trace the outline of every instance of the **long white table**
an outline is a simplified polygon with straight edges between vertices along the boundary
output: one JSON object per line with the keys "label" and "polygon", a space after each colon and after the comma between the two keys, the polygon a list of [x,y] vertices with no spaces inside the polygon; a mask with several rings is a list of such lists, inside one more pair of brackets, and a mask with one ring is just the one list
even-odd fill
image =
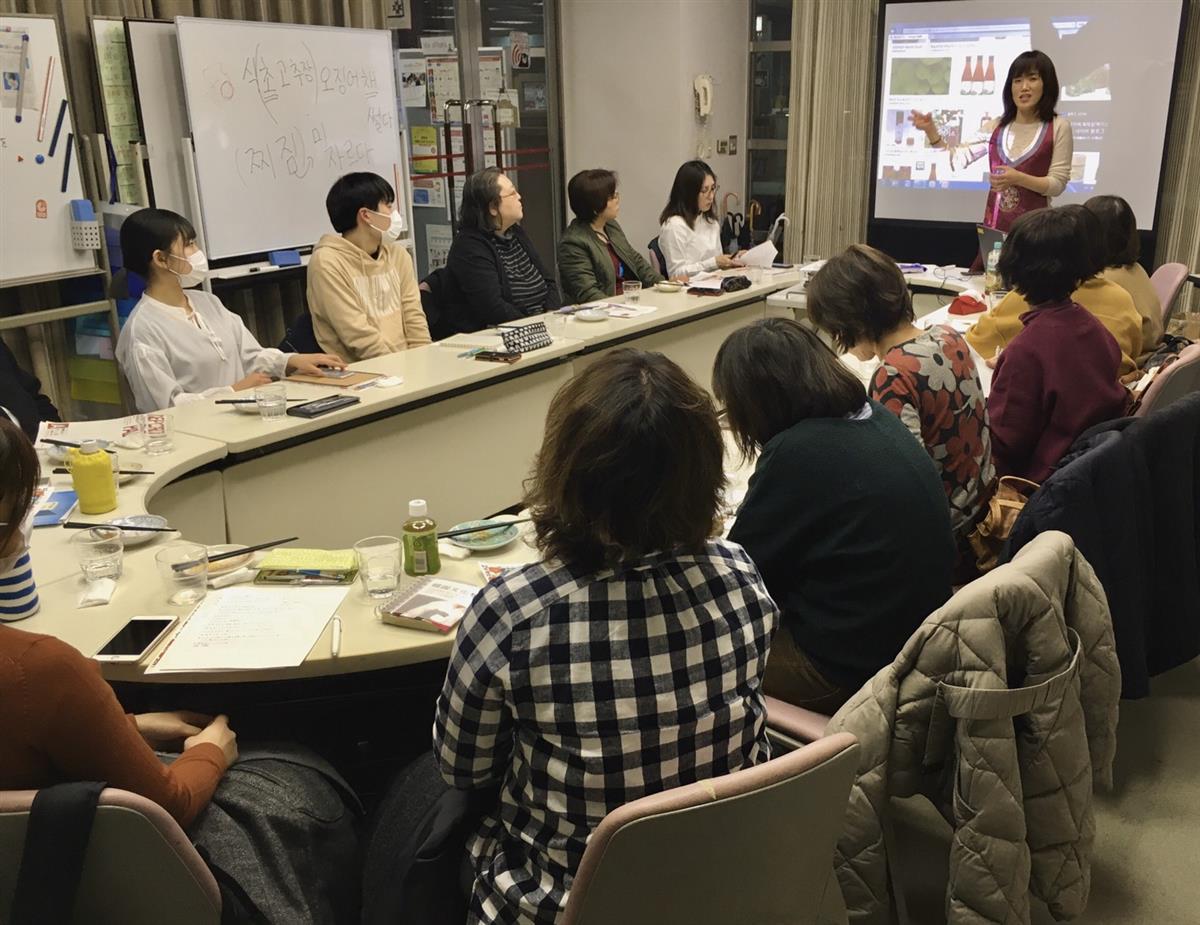
{"label": "long white table", "polygon": [[[289,416],[276,424],[206,401],[173,408],[176,450],[158,458],[122,449],[121,462],[140,462],[155,473],[121,488],[118,510],[98,518],[74,514],[72,519],[98,521],[147,511],[162,514],[191,541],[247,543],[297,534],[297,544],[340,549],[371,533],[398,535],[410,497],[424,497],[441,525],[488,515],[517,503],[541,438],[546,411],[553,394],[578,371],[608,350],[625,346],[664,351],[707,388],[716,351],[729,332],[766,314],[766,294],[796,281],[795,274],[778,274],[742,292],[712,296],[644,292],[641,301],[657,310],[637,318],[588,323],[572,319],[553,327],[557,342],[511,366],[461,358],[462,346],[442,343],[356,364],[354,368],[405,378],[402,387],[359,391],[360,404],[312,421]],[[19,627],[57,636],[90,656],[133,615],[183,614],[186,608],[170,607],[153,558],[163,540],[126,550],[123,576],[109,605],[78,610],[83,583],[65,529],[43,527],[35,532],[31,551],[43,609]],[[185,684],[312,677],[407,665],[446,657],[450,640],[430,633],[382,625],[355,588],[340,610],[345,630],[340,656],[331,658],[327,632],[300,668],[283,671],[145,675],[141,665],[103,667],[109,679]],[[444,575],[482,584],[479,562],[526,562],[531,550],[519,543],[500,555],[445,562]],[[288,382],[289,397],[315,397],[336,391],[327,387]]]}

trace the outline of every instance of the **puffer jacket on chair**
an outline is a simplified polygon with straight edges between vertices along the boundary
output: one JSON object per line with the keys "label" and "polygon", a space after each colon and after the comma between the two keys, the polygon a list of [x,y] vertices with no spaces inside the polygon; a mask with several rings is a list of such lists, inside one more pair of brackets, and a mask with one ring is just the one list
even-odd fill
{"label": "puffer jacket on chair", "polygon": [[1027,546],[1012,560],[964,588],[922,624],[892,665],[880,671],[832,719],[826,732],[848,731],[860,740],[861,763],[834,861],[853,924],[889,922],[888,863],[884,836],[889,797],[923,794],[930,798],[955,829],[950,854],[947,902],[948,925],[1029,925],[1031,894],[1044,901],[1058,921],[1077,917],[1086,907],[1090,882],[1090,853],[1094,835],[1093,784],[1110,787],[1121,680],[1106,597],[1090,566],[1065,534],[1047,531]]}

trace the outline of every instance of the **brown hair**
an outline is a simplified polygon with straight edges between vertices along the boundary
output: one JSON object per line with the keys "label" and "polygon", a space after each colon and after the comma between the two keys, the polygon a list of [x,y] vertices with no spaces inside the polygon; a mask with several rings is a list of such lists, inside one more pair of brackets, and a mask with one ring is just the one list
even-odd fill
{"label": "brown hair", "polygon": [[584,222],[590,222],[606,209],[608,202],[615,196],[617,185],[617,175],[612,171],[605,169],[589,169],[581,171],[572,177],[568,184],[568,201],[573,212],[578,219]]}
{"label": "brown hair", "polygon": [[30,508],[39,473],[39,462],[32,444],[24,432],[0,411],[0,518],[0,551],[7,550]]}
{"label": "brown hair", "polygon": [[852,374],[812,330],[789,318],[766,318],[734,331],[720,347],[714,364],[713,389],[718,401],[725,404],[727,420],[739,449],[748,457],[759,451],[773,437],[805,419],[822,417],[840,418],[860,410],[867,399],[863,384]]}
{"label": "brown hair", "polygon": [[914,317],[911,295],[903,275],[895,262],[880,250],[864,245],[851,245],[843,253],[828,260],[807,284],[806,293],[808,312],[813,324],[829,332],[836,344],[843,350],[850,350],[865,339],[873,343]]}
{"label": "brown hair", "polygon": [[625,348],[611,351],[563,386],[553,399],[547,417],[543,443],[526,486],[525,504],[531,511],[540,552],[588,572],[611,568],[657,551],[699,552],[713,532],[724,483],[722,438],[711,397],[664,355]]}

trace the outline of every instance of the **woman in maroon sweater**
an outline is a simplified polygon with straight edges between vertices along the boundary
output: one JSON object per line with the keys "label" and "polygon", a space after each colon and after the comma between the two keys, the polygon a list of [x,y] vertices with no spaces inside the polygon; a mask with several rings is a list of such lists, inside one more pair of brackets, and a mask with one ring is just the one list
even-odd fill
{"label": "woman in maroon sweater", "polygon": [[1068,207],[1030,212],[1015,222],[1001,252],[999,271],[1009,286],[1024,296],[1032,308],[1020,317],[1024,327],[997,359],[988,405],[997,474],[1021,476],[1039,482],[1047,477],[1078,436],[1090,426],[1123,414],[1129,394],[1118,380],[1121,352],[1114,338],[1092,314],[1071,300],[1071,293],[1095,272],[1093,255],[1088,252],[1090,236],[1075,208]]}

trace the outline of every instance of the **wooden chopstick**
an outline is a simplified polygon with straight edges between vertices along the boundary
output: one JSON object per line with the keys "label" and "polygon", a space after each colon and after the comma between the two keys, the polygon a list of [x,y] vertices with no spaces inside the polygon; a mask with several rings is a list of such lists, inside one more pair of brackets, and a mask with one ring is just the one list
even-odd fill
{"label": "wooden chopstick", "polygon": [[479,525],[471,528],[459,529],[436,534],[439,539],[450,538],[462,535],[498,529],[512,525],[521,524],[531,522],[532,518],[522,518],[524,519],[506,520],[494,520],[486,521],[484,525]]}
{"label": "wooden chopstick", "polygon": [[178,532],[175,527],[161,527],[126,525],[107,522],[88,523],[84,522],[68,522],[62,524],[62,528],[73,529],[87,529],[103,527],[135,532]]}
{"label": "wooden chopstick", "polygon": [[[257,404],[257,399],[216,399],[213,404]],[[307,398],[286,398],[285,401],[290,402],[302,402],[312,400]]]}
{"label": "wooden chopstick", "polygon": [[[144,475],[155,474],[154,472],[145,470],[128,470],[121,469],[113,471],[115,474],[126,475]],[[70,474],[70,469],[63,467],[56,467],[51,471],[55,474]]]}
{"label": "wooden chopstick", "polygon": [[294,536],[291,537],[249,546],[241,549],[229,551],[210,556],[208,560],[210,563],[240,556],[246,553],[258,551],[290,542],[295,541],[299,538]]}

